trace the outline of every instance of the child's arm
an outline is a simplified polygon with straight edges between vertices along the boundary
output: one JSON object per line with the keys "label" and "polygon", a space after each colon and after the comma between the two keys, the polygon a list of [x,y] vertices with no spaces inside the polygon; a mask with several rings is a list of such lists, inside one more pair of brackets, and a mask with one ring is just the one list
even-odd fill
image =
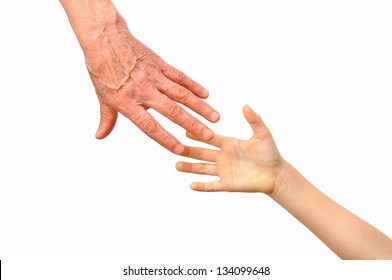
{"label": "child's arm", "polygon": [[310,230],[325,244],[342,259],[392,259],[392,240],[387,236],[365,221],[355,215],[328,197],[314,186],[293,167],[286,163],[287,167],[282,172],[279,185],[270,196]]}
{"label": "child's arm", "polygon": [[[178,162],[176,167],[179,171],[186,172],[219,176],[219,181],[204,183],[192,183],[191,189],[201,191],[228,191],[251,192],[262,192],[267,194],[289,212],[309,229],[324,243],[342,259],[392,259],[392,240],[374,227],[353,214],[332,200],[316,188],[293,167],[281,157],[270,132],[261,119],[250,107],[246,106],[243,113],[254,133],[252,138],[245,141],[233,138],[217,135],[211,140],[204,142],[220,148],[219,150],[191,147],[186,147],[183,156],[210,162],[211,163],[194,163]],[[188,134],[190,138],[200,141],[200,139]]]}

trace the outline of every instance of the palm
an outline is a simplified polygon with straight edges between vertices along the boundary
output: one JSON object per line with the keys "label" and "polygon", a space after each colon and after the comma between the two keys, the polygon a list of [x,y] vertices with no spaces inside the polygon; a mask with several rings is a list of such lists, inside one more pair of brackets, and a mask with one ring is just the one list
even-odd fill
{"label": "palm", "polygon": [[[234,138],[217,135],[210,141],[202,141],[221,149],[217,151],[208,149],[192,147],[187,147],[183,155],[188,157],[211,162],[213,163],[192,163],[194,164],[180,162],[177,166],[178,171],[219,176],[220,180],[216,182],[202,183],[196,183],[192,184],[192,189],[204,191],[227,191],[258,192],[271,193],[275,185],[275,180],[279,172],[282,159],[271,135],[259,116],[254,113],[249,107],[245,107],[244,114],[248,121],[252,127],[254,134],[252,138],[248,140],[241,140]],[[193,136],[189,135],[191,139],[201,140]]]}
{"label": "palm", "polygon": [[274,185],[275,171],[276,163],[280,157],[272,138],[261,140],[254,137],[246,141],[233,138],[227,138],[223,144],[217,158],[217,167],[218,175],[223,186],[229,191],[237,191],[256,192],[261,190],[268,193],[272,192]]}

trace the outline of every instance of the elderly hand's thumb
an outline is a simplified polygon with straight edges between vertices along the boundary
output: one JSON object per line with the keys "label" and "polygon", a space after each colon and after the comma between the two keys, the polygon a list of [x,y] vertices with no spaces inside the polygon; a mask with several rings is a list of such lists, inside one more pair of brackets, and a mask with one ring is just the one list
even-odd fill
{"label": "elderly hand's thumb", "polygon": [[99,127],[95,135],[97,139],[102,139],[106,137],[110,134],[114,127],[115,126],[118,114],[117,111],[110,107],[104,103],[100,102],[100,120]]}

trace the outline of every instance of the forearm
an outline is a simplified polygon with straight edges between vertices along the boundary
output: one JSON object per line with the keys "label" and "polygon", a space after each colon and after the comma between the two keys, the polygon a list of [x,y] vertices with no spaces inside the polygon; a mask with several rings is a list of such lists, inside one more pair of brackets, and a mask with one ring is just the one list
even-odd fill
{"label": "forearm", "polygon": [[118,12],[113,4],[110,0],[60,0],[66,12],[70,22],[84,53],[86,60],[86,65],[89,71],[90,75],[99,80],[99,84],[110,89],[119,89],[129,77],[129,74],[132,70],[135,64],[136,56],[132,48],[135,39],[130,33],[125,21]]}
{"label": "forearm", "polygon": [[115,26],[121,17],[113,4],[110,0],[59,0],[65,10],[71,25],[83,50],[87,49],[103,38],[101,38],[111,27]]}
{"label": "forearm", "polygon": [[342,259],[392,259],[392,240],[374,227],[350,212],[325,195],[315,187],[294,168],[285,162],[286,166],[278,182],[276,190],[271,195],[272,198],[289,212],[310,230],[324,243]]}

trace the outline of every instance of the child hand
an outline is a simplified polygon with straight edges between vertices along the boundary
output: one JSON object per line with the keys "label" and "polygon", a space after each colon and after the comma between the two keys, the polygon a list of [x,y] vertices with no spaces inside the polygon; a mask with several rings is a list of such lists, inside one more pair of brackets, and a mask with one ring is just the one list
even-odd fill
{"label": "child hand", "polygon": [[276,180],[282,168],[283,160],[278,150],[270,132],[258,114],[256,114],[247,104],[243,110],[243,114],[253,131],[253,136],[248,140],[240,140],[236,138],[228,137],[220,135],[215,135],[210,141],[204,141],[189,133],[186,135],[191,139],[206,143],[221,149],[219,150],[185,146],[185,150],[181,155],[187,157],[209,162],[211,163],[199,163],[177,162],[176,167],[177,171],[199,174],[219,176],[220,180],[206,183],[198,182],[191,183],[191,189],[198,191],[218,191],[241,192],[262,192],[270,195],[274,191]]}

